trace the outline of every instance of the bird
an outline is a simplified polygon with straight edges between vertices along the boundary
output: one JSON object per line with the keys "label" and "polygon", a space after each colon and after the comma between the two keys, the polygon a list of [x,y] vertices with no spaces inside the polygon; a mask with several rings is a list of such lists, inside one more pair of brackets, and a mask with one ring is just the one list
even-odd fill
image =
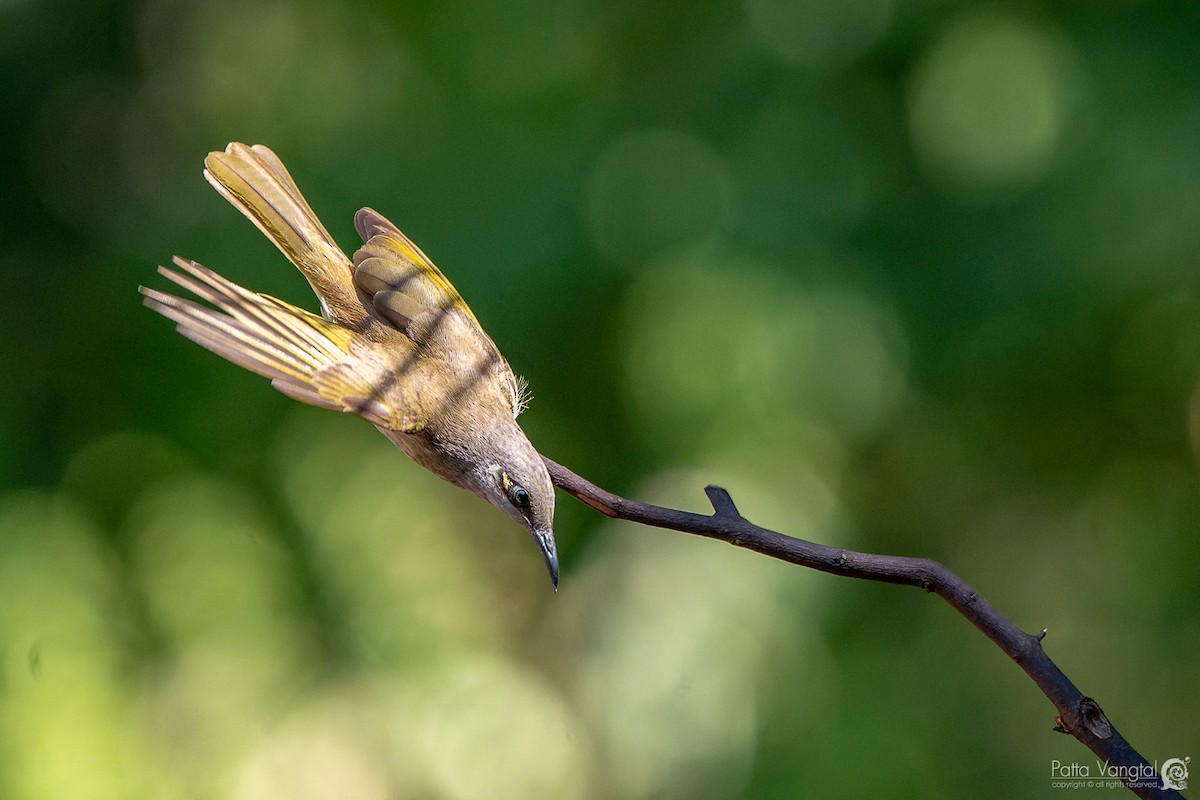
{"label": "bird", "polygon": [[479,496],[520,524],[535,539],[557,592],[560,566],[553,530],[555,492],[544,462],[516,420],[528,402],[525,387],[449,280],[403,232],[372,208],[360,208],[353,221],[364,243],[348,258],[319,220],[278,156],[268,146],[233,143],[206,156],[204,177],[227,200],[255,224],[303,274],[320,302],[320,315],[245,288],[194,261],[176,256],[173,269],[160,265],[159,273],[203,302],[140,286],[145,305],[176,323],[177,332],[230,362],[268,378],[277,391],[309,405],[346,412],[366,419],[415,462],[440,477]]}

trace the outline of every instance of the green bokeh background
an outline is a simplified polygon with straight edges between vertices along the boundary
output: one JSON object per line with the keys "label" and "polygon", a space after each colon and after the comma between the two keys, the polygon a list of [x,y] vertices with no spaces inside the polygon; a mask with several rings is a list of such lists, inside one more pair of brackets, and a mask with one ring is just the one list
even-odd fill
{"label": "green bokeh background", "polygon": [[199,177],[203,154],[232,140],[268,143],[280,154],[337,239],[354,248],[353,211],[368,204],[393,219],[442,266],[535,394],[525,427],[542,451],[617,492],[702,511],[705,483],[724,484],[751,520],[830,545],[939,558],[1027,630],[1049,629],[1047,651],[1150,760],[1199,755],[1200,393],[1200,5],[1112,0],[973,4],[948,0],[593,0],[419,3],[207,0],[0,1],[0,181],[0,797],[16,800],[115,798],[744,798],[1110,796],[1105,789],[1052,789],[1051,762],[1097,766],[1081,745],[1052,731],[1053,709],[1020,670],[939,600],[914,590],[815,575],[714,542],[607,521],[563,496],[558,505],[563,590],[551,594],[536,548],[503,515],[419,470],[363,422],[301,406],[173,333],[136,295],[174,253],[194,258],[247,286],[314,308],[301,276]]}

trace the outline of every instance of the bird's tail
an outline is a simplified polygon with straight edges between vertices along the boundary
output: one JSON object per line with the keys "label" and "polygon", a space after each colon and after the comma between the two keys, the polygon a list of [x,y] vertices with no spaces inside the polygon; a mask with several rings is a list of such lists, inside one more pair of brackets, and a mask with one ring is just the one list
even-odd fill
{"label": "bird's tail", "polygon": [[300,269],[321,301],[325,316],[334,321],[353,326],[363,322],[368,315],[358,297],[353,284],[353,264],[336,243],[308,204],[279,158],[268,148],[262,145],[249,146],[236,142],[228,145],[224,152],[211,152],[205,159],[205,177],[224,197],[247,217]]}
{"label": "bird's tail", "polygon": [[176,258],[175,263],[186,275],[160,266],[160,274],[212,304],[214,308],[145,287],[139,287],[147,305],[177,323],[178,332],[218,355],[246,369],[269,378],[276,389],[293,398],[318,407],[353,412],[380,426],[400,428],[389,409],[382,404],[369,376],[362,375],[350,353],[353,331],[272,297],[250,291],[192,261]]}

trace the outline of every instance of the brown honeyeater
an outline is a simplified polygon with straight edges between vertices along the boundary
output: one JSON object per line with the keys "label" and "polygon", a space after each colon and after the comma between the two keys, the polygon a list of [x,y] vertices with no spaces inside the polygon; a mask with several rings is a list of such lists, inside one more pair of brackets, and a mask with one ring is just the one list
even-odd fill
{"label": "brown honeyeater", "polygon": [[211,306],[140,286],[146,305],[175,322],[179,333],[232,362],[265,377],[282,393],[314,406],[354,413],[370,422],[417,463],[443,478],[482,497],[524,526],[536,540],[557,589],[558,561],[553,531],[554,493],[546,466],[516,421],[523,406],[523,386],[457,291],[425,254],[388,220],[368,207],[357,211],[354,224],[365,243],[348,259],[315,215],[278,157],[266,146],[235,143],[206,157],[204,177],[231,203],[247,216],[301,271],[320,300],[321,316],[244,288],[193,261],[175,257],[179,272],[161,266],[158,272]]}

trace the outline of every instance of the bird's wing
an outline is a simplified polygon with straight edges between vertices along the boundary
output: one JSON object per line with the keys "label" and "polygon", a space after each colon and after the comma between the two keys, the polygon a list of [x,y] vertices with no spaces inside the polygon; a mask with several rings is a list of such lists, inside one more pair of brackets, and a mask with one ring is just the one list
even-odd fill
{"label": "bird's wing", "polygon": [[353,256],[355,286],[370,300],[376,313],[419,345],[436,348],[460,364],[465,378],[496,381],[516,417],[524,406],[522,385],[461,296],[445,276],[411,240],[389,221],[371,209],[365,208],[356,213],[355,224],[365,243]]}
{"label": "bird's wing", "polygon": [[186,275],[160,266],[160,274],[212,304],[215,308],[141,286],[146,305],[176,322],[180,333],[227,360],[270,379],[274,387],[286,395],[315,406],[355,413],[380,427],[412,434],[423,429],[426,420],[410,390],[392,380],[386,387],[380,384],[389,376],[355,350],[353,331],[272,297],[247,290],[195,262],[175,258],[175,263]]}

